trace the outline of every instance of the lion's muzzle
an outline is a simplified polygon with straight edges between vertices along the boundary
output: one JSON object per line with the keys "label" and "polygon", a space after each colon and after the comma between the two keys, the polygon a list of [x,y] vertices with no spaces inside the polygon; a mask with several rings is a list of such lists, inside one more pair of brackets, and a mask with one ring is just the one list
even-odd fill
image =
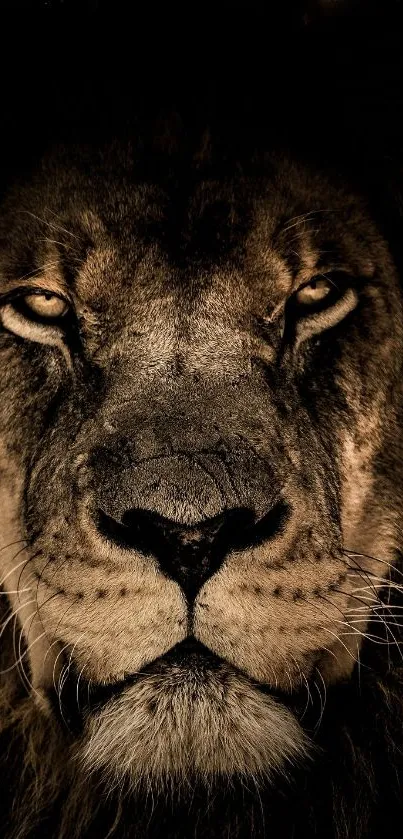
{"label": "lion's muzzle", "polygon": [[189,601],[193,600],[204,582],[217,571],[226,557],[235,550],[245,550],[277,536],[285,525],[290,509],[269,459],[261,455],[239,429],[230,433],[216,424],[197,421],[197,410],[190,408],[190,419],[171,414],[169,422],[164,426],[164,440],[159,435],[161,424],[152,417],[148,422],[143,416],[132,434],[124,432],[124,423],[115,421],[116,433],[97,446],[91,457],[89,467],[92,473],[93,515],[99,534],[118,548],[136,551],[157,560],[162,571],[180,585]]}

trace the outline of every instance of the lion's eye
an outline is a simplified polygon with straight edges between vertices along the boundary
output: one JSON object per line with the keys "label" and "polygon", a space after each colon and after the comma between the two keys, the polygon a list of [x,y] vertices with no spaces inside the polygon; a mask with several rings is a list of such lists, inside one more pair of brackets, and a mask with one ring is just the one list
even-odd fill
{"label": "lion's eye", "polygon": [[313,279],[304,285],[296,292],[295,297],[296,302],[301,306],[310,307],[323,301],[330,293],[334,287],[330,281],[324,277],[314,277]]}
{"label": "lion's eye", "polygon": [[67,302],[55,294],[48,292],[44,292],[39,294],[29,294],[23,297],[22,300],[23,304],[27,307],[28,311],[41,318],[54,320],[59,318],[66,314],[69,308]]}
{"label": "lion's eye", "polygon": [[27,289],[18,291],[6,299],[0,307],[0,324],[8,331],[22,338],[50,345],[64,345],[65,338],[73,325],[73,311],[68,301],[56,293],[45,289],[32,290]]}
{"label": "lion's eye", "polygon": [[288,322],[290,330],[297,335],[297,343],[334,326],[341,321],[358,305],[358,293],[351,276],[348,272],[339,270],[332,272],[330,277],[323,274],[314,276],[310,281],[303,284],[289,298],[286,311],[289,315]]}

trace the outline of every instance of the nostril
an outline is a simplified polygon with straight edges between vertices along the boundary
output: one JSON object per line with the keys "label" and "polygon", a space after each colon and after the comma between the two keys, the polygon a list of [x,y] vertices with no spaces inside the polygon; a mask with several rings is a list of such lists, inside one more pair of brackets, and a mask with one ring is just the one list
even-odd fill
{"label": "nostril", "polygon": [[268,512],[258,519],[254,517],[252,522],[246,519],[241,522],[241,526],[237,526],[233,534],[232,544],[232,548],[245,549],[249,547],[257,546],[281,534],[284,529],[291,514],[291,507],[289,503],[282,499],[280,499],[270,508]]}
{"label": "nostril", "polygon": [[126,527],[120,522],[110,516],[101,509],[98,509],[94,516],[95,523],[98,531],[103,537],[124,548],[131,547],[128,538],[130,535]]}
{"label": "nostril", "polygon": [[193,525],[186,525],[170,520],[148,510],[134,509],[125,511],[120,522],[114,519],[102,510],[98,510],[97,521],[99,531],[107,538],[123,549],[136,550],[145,555],[152,555],[157,559],[163,572],[180,584],[189,601],[193,599],[205,581],[218,570],[226,556],[233,550],[245,550],[263,543],[279,535],[286,525],[291,509],[288,503],[280,499],[259,521],[252,510],[245,508],[236,508],[224,511],[219,515],[209,519],[205,519]]}
{"label": "nostril", "polygon": [[155,514],[148,510],[142,510],[140,509],[124,513],[121,522],[107,514],[103,509],[98,509],[95,516],[95,521],[99,532],[106,538],[111,541],[119,547],[128,550],[137,550],[145,554],[156,553],[161,541],[154,525]]}

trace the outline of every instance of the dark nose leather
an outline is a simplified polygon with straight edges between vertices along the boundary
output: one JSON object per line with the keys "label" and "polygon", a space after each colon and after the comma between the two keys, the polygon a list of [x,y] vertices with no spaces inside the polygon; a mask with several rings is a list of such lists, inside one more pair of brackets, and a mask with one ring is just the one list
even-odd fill
{"label": "dark nose leather", "polygon": [[189,601],[193,601],[202,586],[212,575],[218,571],[225,558],[232,550],[245,548],[265,541],[277,535],[284,525],[289,513],[289,506],[281,499],[263,517],[256,521],[254,512],[244,508],[229,509],[212,518],[204,519],[194,524],[188,525],[171,520],[149,510],[137,509],[126,510],[119,522],[100,509],[98,517],[99,528],[109,539],[124,548],[136,550],[146,555],[151,555],[158,560],[162,571],[180,585]]}

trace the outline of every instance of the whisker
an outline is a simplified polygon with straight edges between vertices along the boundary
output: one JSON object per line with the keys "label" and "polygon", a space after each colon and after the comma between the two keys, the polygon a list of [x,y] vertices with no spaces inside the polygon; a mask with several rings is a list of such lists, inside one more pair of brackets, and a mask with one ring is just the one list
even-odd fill
{"label": "whisker", "polygon": [[17,589],[19,589],[22,576],[23,575],[26,568],[29,564],[29,563],[33,562],[35,558],[39,555],[39,552],[37,552],[32,555],[30,555],[28,559],[21,569],[18,579],[17,584]]}
{"label": "whisker", "polygon": [[[55,681],[55,675],[56,661],[53,670],[53,682],[56,694],[58,698],[58,702],[60,714],[63,721],[67,729],[70,731],[70,726],[68,722],[65,717],[63,708],[62,699],[62,691],[69,672],[70,666],[68,666],[67,671],[62,682],[63,673],[65,673],[66,667],[62,667],[58,682],[57,687]],[[69,645],[65,645],[60,652],[59,655],[60,656]]]}
{"label": "whisker", "polygon": [[[31,643],[25,650],[21,651],[21,646],[22,628],[19,633],[20,635],[18,646],[18,658],[17,655],[17,648],[14,649],[15,655],[15,660],[13,664],[8,667],[1,670],[0,673],[2,675],[7,673],[19,667],[20,664],[22,664],[24,658],[28,657],[30,651],[38,641],[44,637],[45,633],[43,633],[35,638]],[[27,681],[29,689],[33,688],[27,677],[24,670],[24,676]],[[24,622],[24,627],[25,627],[28,621]],[[34,616],[30,615],[31,621]],[[23,686],[26,686],[25,682]]]}
{"label": "whisker", "polygon": [[[82,237],[78,236],[79,235],[73,233],[62,225],[51,222],[46,219],[39,216],[30,211],[26,210],[21,210],[18,212],[26,214],[53,230],[60,231],[65,233],[75,239],[82,241]],[[59,217],[55,214],[56,218]]]}
{"label": "whisker", "polygon": [[352,551],[347,549],[343,549],[343,552],[351,558],[357,557],[361,557],[365,559],[369,559],[380,563],[386,566],[392,571],[398,574],[403,578],[403,572],[392,563],[378,557],[373,556],[355,551]]}
{"label": "whisker", "polygon": [[357,661],[354,656],[338,635],[325,627],[322,627],[322,629],[332,636],[338,642],[342,645],[350,657],[351,657],[355,664],[357,664]]}
{"label": "whisker", "polygon": [[[390,626],[382,616],[378,614],[380,621],[383,625],[387,633],[389,633],[402,658],[403,662],[403,654],[400,649],[398,640],[396,638]],[[367,604],[363,601],[362,597],[357,597],[357,595],[349,593],[351,597],[358,602],[364,603],[364,607],[368,607],[368,622],[370,622],[372,614],[372,607],[371,603]],[[369,634],[367,632],[365,637],[369,638]],[[381,603],[378,597],[377,603]]]}
{"label": "whisker", "polygon": [[12,610],[10,614],[3,624],[0,633],[0,639],[1,639],[8,625],[18,614],[24,607],[35,603],[36,602],[34,599],[27,601],[27,603],[21,604],[16,610]]}
{"label": "whisker", "polygon": [[[354,614],[350,616],[349,621],[350,624],[361,623],[365,620],[361,616]],[[377,618],[370,618],[369,622],[375,624],[377,623],[384,626],[384,620],[380,617]],[[403,628],[403,624],[398,623],[394,623],[394,627],[395,626],[399,628]],[[396,643],[401,643],[400,641]]]}
{"label": "whisker", "polygon": [[313,706],[313,700],[311,692],[309,685],[309,683],[305,675],[304,675],[301,670],[301,675],[304,681],[306,689],[307,697],[306,703],[303,711],[299,718],[302,721],[306,715],[309,705],[312,704]]}
{"label": "whisker", "polygon": [[[56,673],[57,663],[60,658],[63,654],[65,650],[69,648],[69,644],[65,643],[61,648],[55,658],[53,663],[52,676],[52,681],[55,692],[58,693],[58,687],[56,684]],[[52,646],[57,644],[59,642],[55,641],[57,642],[53,642]],[[58,682],[59,684],[61,675],[60,673]],[[62,666],[61,673],[62,673],[64,668]]]}
{"label": "whisker", "polygon": [[[90,660],[90,655],[87,660],[81,669],[79,674],[77,678],[76,689],[76,694],[77,706],[80,714],[81,713],[81,709],[79,697],[79,685],[85,669],[86,669]],[[87,685],[87,698],[88,704],[90,701],[90,692],[91,678]]]}
{"label": "whisker", "polygon": [[[24,558],[24,559],[12,568],[9,571],[2,579],[0,583],[3,586],[7,579],[14,573],[22,566],[30,561],[30,557],[28,560]],[[23,550],[27,550],[24,546],[20,549],[19,549],[12,559],[12,562],[21,554]],[[19,581],[18,579],[17,588],[18,588]]]}
{"label": "whisker", "polygon": [[19,282],[33,278],[38,275],[43,274],[44,272],[52,270],[54,268],[58,268],[59,264],[56,260],[51,260],[43,264],[38,268],[32,270],[23,275],[19,276],[17,280]]}
{"label": "whisker", "polygon": [[[392,590],[401,591],[399,592],[403,593],[403,585],[395,583],[382,577],[377,576],[373,576],[373,580],[380,582],[374,582],[371,588],[375,589],[379,589],[388,588]],[[368,590],[369,586],[364,586],[360,588],[354,589],[354,591]]]}
{"label": "whisker", "polygon": [[[0,552],[9,548],[17,544],[21,544],[23,542],[27,542],[27,540],[25,539],[19,539],[5,545],[4,545],[0,548]],[[0,586],[2,583],[2,581],[0,581]]]}
{"label": "whisker", "polygon": [[278,235],[281,236],[289,230],[299,225],[303,224],[307,221],[312,220],[317,214],[329,212],[330,213],[337,211],[333,209],[320,209],[318,210],[313,210],[293,217],[287,220],[286,226],[281,229]]}
{"label": "whisker", "polygon": [[315,679],[314,684],[320,697],[321,709],[320,716],[315,726],[314,730],[316,734],[321,724],[323,717],[327,699],[327,690],[326,685],[321,672],[317,666],[316,671],[322,682],[324,695],[323,696],[323,701],[321,693]]}

